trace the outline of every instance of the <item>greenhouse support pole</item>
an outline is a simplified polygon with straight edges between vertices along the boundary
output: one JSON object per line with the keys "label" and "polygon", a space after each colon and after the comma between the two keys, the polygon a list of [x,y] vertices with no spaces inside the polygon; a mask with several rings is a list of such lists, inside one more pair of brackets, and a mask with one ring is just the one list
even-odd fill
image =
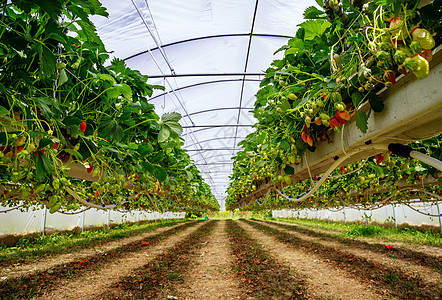
{"label": "greenhouse support pole", "polygon": [[395,228],[399,227],[398,226],[397,222],[396,213],[395,204],[392,205],[393,209],[393,215],[395,224]]}
{"label": "greenhouse support pole", "polygon": [[344,222],[345,225],[347,223],[346,216],[346,211],[344,206],[343,210]]}
{"label": "greenhouse support pole", "polygon": [[45,206],[43,211],[42,224],[42,233],[43,237],[45,235],[45,231],[47,216],[47,207]]}
{"label": "greenhouse support pole", "polygon": [[83,234],[84,230],[85,216],[85,211],[83,211],[81,215],[81,231]]}
{"label": "greenhouse support pole", "polygon": [[442,212],[440,205],[442,204],[438,202],[437,205],[438,212],[439,216],[440,232],[442,235],[442,217],[441,210]]}
{"label": "greenhouse support pole", "polygon": [[107,230],[109,230],[110,220],[110,208],[107,212]]}

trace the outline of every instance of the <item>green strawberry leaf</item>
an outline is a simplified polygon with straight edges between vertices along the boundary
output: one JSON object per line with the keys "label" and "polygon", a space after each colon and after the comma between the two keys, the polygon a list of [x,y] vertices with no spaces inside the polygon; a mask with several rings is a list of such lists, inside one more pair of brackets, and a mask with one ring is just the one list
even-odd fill
{"label": "green strawberry leaf", "polygon": [[305,30],[304,36],[304,40],[312,40],[316,37],[319,37],[326,31],[327,27],[328,29],[331,25],[330,21],[320,19],[316,20],[309,20],[299,25]]}
{"label": "green strawberry leaf", "polygon": [[159,142],[164,142],[170,137],[175,137],[180,136],[183,130],[181,126],[178,122],[181,118],[181,114],[174,112],[170,112],[172,113],[167,113],[162,116],[160,121],[159,123],[160,129],[158,137]]}
{"label": "green strawberry leaf", "polygon": [[356,126],[362,131],[360,132],[366,133],[368,128],[368,117],[366,113],[362,111],[358,111],[356,115]]}
{"label": "green strawberry leaf", "polygon": [[155,165],[154,168],[154,173],[153,171],[154,176],[158,181],[162,182],[167,178],[167,174],[166,170],[162,167],[158,165]]}

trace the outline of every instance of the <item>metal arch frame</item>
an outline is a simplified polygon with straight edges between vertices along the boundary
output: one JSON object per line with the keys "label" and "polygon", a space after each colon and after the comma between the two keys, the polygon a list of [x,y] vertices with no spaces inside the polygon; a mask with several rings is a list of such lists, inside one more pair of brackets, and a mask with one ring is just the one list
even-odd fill
{"label": "metal arch frame", "polygon": [[250,109],[251,110],[255,108],[245,107],[225,107],[223,108],[217,108],[205,110],[199,111],[194,112],[189,114],[189,116],[197,115],[198,114],[211,112],[215,111],[224,110],[234,110],[239,109],[246,110]]}
{"label": "metal arch frame", "polygon": [[254,124],[217,124],[215,125],[196,125],[182,126],[183,129],[196,128],[212,128],[229,127],[253,127]]}
{"label": "metal arch frame", "polygon": [[198,151],[230,151],[243,150],[243,148],[231,147],[225,147],[223,148],[210,148],[192,149],[187,149],[185,150],[189,152]]}
{"label": "metal arch frame", "polygon": [[[227,79],[210,81],[206,81],[181,87],[173,90],[178,91],[185,89],[190,88],[191,88],[207,84],[212,84],[228,82],[240,81],[244,80],[240,78],[235,78],[237,79]],[[190,76],[236,76],[238,75],[226,74],[197,74],[189,75]],[[159,95],[149,98],[148,101],[149,102],[157,98],[162,97],[168,94],[167,92],[166,92]],[[245,81],[255,82],[259,82],[262,80],[256,79],[245,79]],[[158,78],[163,78],[167,76],[161,76],[159,77],[155,77]],[[170,76],[173,77],[180,77],[178,76]],[[263,73],[259,76],[264,75]],[[151,78],[153,77],[148,77]]]}
{"label": "metal arch frame", "polygon": [[[255,4],[253,17],[250,32],[247,51],[245,63],[244,68],[244,73],[248,72],[247,71],[250,55],[251,46],[252,42],[253,34],[256,18],[258,7],[259,0],[256,0]],[[242,106],[243,99],[244,93],[245,80],[245,76],[243,76],[243,78],[239,102],[239,107],[241,108]],[[239,124],[241,115],[241,109],[240,110],[239,108],[237,118],[237,122],[235,123]],[[234,143],[233,144],[234,148],[236,145],[236,137],[238,133],[238,127],[236,127]]]}
{"label": "metal arch frame", "polygon": [[[228,34],[212,35],[206,36],[187,39],[169,43],[167,44],[161,45],[161,49],[162,48],[173,46],[184,43],[192,42],[202,40],[215,38],[232,37],[262,37],[279,38],[290,39],[294,37],[292,36],[281,35],[269,34],[263,34],[243,33],[239,33],[237,34]],[[136,57],[143,54],[147,53],[149,51],[143,51],[136,54],[130,56],[124,59],[124,60],[128,60]],[[156,47],[151,49],[151,51],[161,50],[160,49],[160,47]]]}
{"label": "metal arch frame", "polygon": [[232,73],[191,73],[179,74],[173,73],[175,74],[171,74],[151,75],[147,77],[153,79],[162,78],[167,78],[188,77],[207,77],[214,76],[212,77],[219,76],[264,76],[267,74],[263,73],[253,73],[239,72],[236,72]]}
{"label": "metal arch frame", "polygon": [[[213,155],[215,156],[210,156],[205,159],[210,159],[215,158],[221,156],[219,155]],[[195,156],[193,155],[189,155],[189,157]]]}
{"label": "metal arch frame", "polygon": [[[217,162],[209,163],[207,164],[214,165],[230,165],[234,164],[230,161],[220,161],[222,162]],[[196,166],[201,165],[206,165],[202,163],[195,163],[194,165]]]}
{"label": "metal arch frame", "polygon": [[[222,127],[224,126],[220,126],[216,127],[208,127],[192,131],[194,132],[192,133],[194,133],[207,130],[218,128]],[[181,135],[181,137],[185,136],[191,133],[185,133]],[[252,128],[253,126],[254,125],[250,126]]]}
{"label": "metal arch frame", "polygon": [[[218,140],[231,139],[235,137],[217,137],[219,138],[215,138],[204,140],[199,141],[199,143],[202,143]],[[195,142],[194,144],[186,145],[182,146],[185,147],[190,147],[196,145]],[[242,138],[246,138],[244,137],[239,137]]]}

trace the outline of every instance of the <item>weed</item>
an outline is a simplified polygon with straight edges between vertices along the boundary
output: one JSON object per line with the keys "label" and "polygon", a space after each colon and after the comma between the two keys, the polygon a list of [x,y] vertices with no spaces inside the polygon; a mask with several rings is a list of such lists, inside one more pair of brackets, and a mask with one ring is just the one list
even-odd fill
{"label": "weed", "polygon": [[358,225],[356,226],[350,226],[346,231],[341,234],[343,236],[358,237],[362,236],[365,237],[369,237],[380,234],[384,229],[378,226],[364,226]]}

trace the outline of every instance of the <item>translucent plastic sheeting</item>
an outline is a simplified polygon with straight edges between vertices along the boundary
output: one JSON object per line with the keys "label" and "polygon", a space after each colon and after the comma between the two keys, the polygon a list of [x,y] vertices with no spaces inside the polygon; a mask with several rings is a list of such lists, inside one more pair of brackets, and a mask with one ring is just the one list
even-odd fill
{"label": "translucent plastic sheeting", "polygon": [[367,215],[370,219],[369,222],[375,221],[381,223],[394,223],[394,215],[396,214],[397,224],[406,223],[413,225],[421,225],[426,224],[435,226],[439,226],[439,221],[437,217],[431,217],[424,215],[427,213],[434,215],[438,215],[437,205],[430,206],[426,205],[426,209],[421,209],[425,214],[420,214],[403,204],[397,204],[394,213],[392,205],[387,205],[371,211],[360,210],[352,208],[345,208],[345,216],[344,214],[344,210],[336,211],[306,209],[297,211],[288,209],[278,210],[272,211],[272,217],[291,218],[296,218],[296,217],[313,219],[317,218],[322,219],[329,219],[333,221],[346,221],[351,222],[360,221],[364,222]]}
{"label": "translucent plastic sheeting", "polygon": [[[42,231],[44,211],[43,209],[32,211],[22,212],[17,209],[1,215],[0,232],[0,236],[11,234],[22,234]],[[175,213],[169,212],[161,213],[157,212],[135,211],[124,213],[116,211],[110,211],[110,223],[116,223],[133,222],[145,220],[165,219],[184,218],[186,213]],[[46,218],[46,225],[45,230],[66,230],[82,226],[82,214],[68,215],[57,213],[51,214],[47,211]],[[84,226],[101,226],[107,224],[107,217],[108,211],[91,209],[84,212]],[[0,206],[1,211],[8,208]]]}
{"label": "translucent plastic sheeting", "polygon": [[[255,102],[255,95],[259,88],[259,82],[272,61],[281,57],[282,52],[274,56],[274,52],[287,42],[296,32],[298,24],[302,22],[302,14],[308,6],[317,5],[314,0],[290,1],[260,0],[235,1],[231,0],[191,0],[187,1],[169,0],[103,0],[103,5],[108,8],[109,18],[93,17],[99,34],[109,51],[113,51],[112,56],[125,59],[128,66],[150,76],[148,83],[166,86],[166,91],[156,90],[150,100],[160,115],[167,112],[176,111],[182,115],[184,145],[218,200],[222,200],[229,181],[228,177],[232,168],[232,157],[241,149],[236,145],[254,130],[250,125],[257,122],[249,112]],[[217,127],[201,127],[206,125],[217,125]]]}

